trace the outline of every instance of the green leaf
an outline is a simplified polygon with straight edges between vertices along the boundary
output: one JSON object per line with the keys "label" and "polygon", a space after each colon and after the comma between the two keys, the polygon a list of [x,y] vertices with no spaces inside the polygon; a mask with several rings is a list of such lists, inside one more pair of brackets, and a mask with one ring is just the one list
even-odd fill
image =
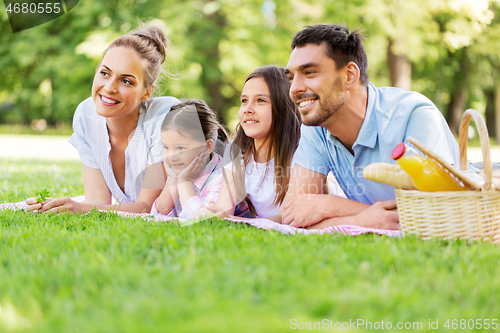
{"label": "green leaf", "polygon": [[46,197],[50,196],[50,194],[49,190],[45,189],[43,189],[43,190],[37,193],[37,197],[36,202],[38,203],[42,203],[46,201],[47,201],[48,198]]}

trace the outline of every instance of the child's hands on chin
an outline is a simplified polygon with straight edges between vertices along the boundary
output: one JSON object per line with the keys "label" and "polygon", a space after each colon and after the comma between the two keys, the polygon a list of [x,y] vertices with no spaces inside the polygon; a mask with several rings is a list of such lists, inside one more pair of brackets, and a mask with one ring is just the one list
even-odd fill
{"label": "child's hands on chin", "polygon": [[192,162],[176,176],[179,180],[183,180],[192,182],[196,180],[199,176],[205,165],[207,157],[207,153],[206,152],[202,152],[201,154],[194,158]]}
{"label": "child's hands on chin", "polygon": [[172,167],[171,167],[167,161],[164,161],[164,168],[167,174],[169,179],[177,179],[178,177],[178,176],[174,171]]}

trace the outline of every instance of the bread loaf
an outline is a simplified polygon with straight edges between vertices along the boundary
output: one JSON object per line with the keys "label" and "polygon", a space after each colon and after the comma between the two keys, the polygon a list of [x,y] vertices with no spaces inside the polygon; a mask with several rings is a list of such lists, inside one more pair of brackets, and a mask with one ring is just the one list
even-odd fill
{"label": "bread loaf", "polygon": [[394,164],[380,162],[378,163],[372,163],[367,166],[363,171],[363,175],[366,179],[390,185],[395,187],[399,189],[412,190],[416,190],[416,188],[411,177],[398,165]]}

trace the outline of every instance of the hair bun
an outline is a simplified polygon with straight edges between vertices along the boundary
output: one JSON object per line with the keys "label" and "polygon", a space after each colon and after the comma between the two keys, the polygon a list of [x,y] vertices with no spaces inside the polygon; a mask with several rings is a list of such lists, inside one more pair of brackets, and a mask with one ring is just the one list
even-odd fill
{"label": "hair bun", "polygon": [[152,44],[156,47],[160,55],[161,60],[161,64],[163,64],[166,58],[166,50],[169,45],[169,41],[166,36],[166,33],[161,28],[157,26],[152,25],[144,28],[144,29],[133,32],[132,34],[148,40]]}
{"label": "hair bun", "polygon": [[129,33],[119,37],[112,42],[108,48],[119,47],[129,48],[135,51],[144,62],[141,64],[144,68],[145,79],[144,82],[145,87],[149,87],[155,84],[161,73],[164,73],[168,75],[161,65],[165,62],[167,48],[170,42],[167,38],[165,31],[159,21],[160,26],[153,24],[141,24],[138,29],[134,30]]}

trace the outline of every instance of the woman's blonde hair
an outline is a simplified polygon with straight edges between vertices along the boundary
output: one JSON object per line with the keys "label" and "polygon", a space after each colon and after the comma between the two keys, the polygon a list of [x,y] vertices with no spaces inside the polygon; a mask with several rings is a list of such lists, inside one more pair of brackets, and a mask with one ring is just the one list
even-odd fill
{"label": "woman's blonde hair", "polygon": [[145,25],[133,31],[116,39],[110,44],[102,56],[101,60],[109,49],[116,47],[126,47],[136,51],[140,58],[145,61],[144,68],[144,83],[145,87],[149,87],[155,84],[161,73],[167,74],[162,65],[166,58],[166,51],[170,44],[168,39],[164,30],[158,26],[152,25]]}

